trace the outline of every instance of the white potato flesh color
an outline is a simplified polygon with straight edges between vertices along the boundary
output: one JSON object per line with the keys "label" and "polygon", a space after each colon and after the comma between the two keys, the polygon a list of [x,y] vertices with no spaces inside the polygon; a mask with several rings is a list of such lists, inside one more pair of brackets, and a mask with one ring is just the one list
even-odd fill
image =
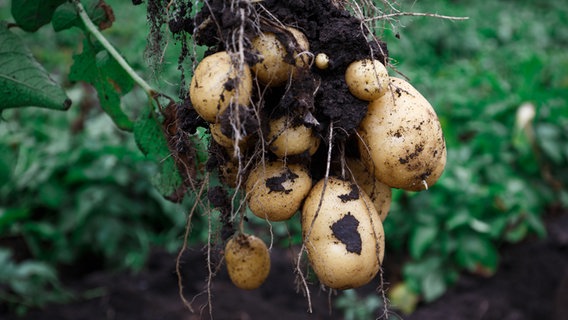
{"label": "white potato flesh color", "polygon": [[294,53],[295,65],[290,64],[285,61],[287,53],[284,45],[279,41],[274,33],[267,32],[255,37],[252,41],[252,45],[260,54],[263,60],[251,67],[258,80],[263,84],[274,87],[284,85],[290,78],[293,74],[296,68],[303,68],[309,66],[309,56],[305,53],[309,51],[309,43],[305,35],[301,31],[288,26],[287,30],[291,32],[295,39],[297,44],[289,44],[290,47],[295,47]]}
{"label": "white potato flesh color", "polygon": [[363,161],[370,171],[374,172],[377,179],[391,187],[412,191],[421,191],[433,186],[443,172],[446,162],[446,147],[441,126],[435,111],[428,101],[411,85],[407,81],[391,76],[389,90],[385,95],[369,104],[368,112],[357,129],[362,139],[359,142],[359,150]]}
{"label": "white potato flesh color", "polygon": [[319,146],[320,142],[320,138],[314,134],[313,129],[309,128],[304,125],[300,125],[293,127],[289,118],[285,116],[280,118],[270,121],[269,126],[269,130],[268,141],[270,141],[269,149],[279,158],[283,158],[287,156],[297,155],[306,152],[310,155],[314,154]]}
{"label": "white potato flesh color", "polygon": [[337,289],[345,289],[359,287],[368,283],[376,276],[383,260],[385,243],[382,222],[376,210],[369,197],[353,183],[329,176],[327,183],[325,178],[321,180],[313,187],[305,201],[302,212],[302,233],[310,264],[321,282],[326,286]]}
{"label": "white potato flesh color", "polygon": [[379,60],[363,59],[351,63],[346,70],[345,75],[345,80],[349,90],[354,96],[362,100],[369,101],[373,101],[383,96],[387,92],[389,80],[388,72],[386,68]]}
{"label": "white potato flesh color", "polygon": [[217,118],[231,103],[248,106],[252,91],[252,77],[249,65],[243,65],[241,71],[232,61],[228,53],[224,51],[221,51],[206,57],[199,63],[194,72],[190,86],[190,99],[193,106],[199,115],[208,122],[216,122]]}
{"label": "white potato flesh color", "polygon": [[371,199],[382,221],[385,220],[389,212],[392,200],[392,189],[387,185],[379,181],[366,167],[360,159],[348,158],[346,161],[349,169],[358,185],[360,186]]}
{"label": "white potato flesh color", "polygon": [[312,187],[312,181],[307,169],[303,166],[299,164],[286,164],[280,161],[274,161],[260,164],[251,171],[246,181],[247,203],[251,211],[258,217],[272,221],[281,221],[289,219],[300,209],[302,203]]}

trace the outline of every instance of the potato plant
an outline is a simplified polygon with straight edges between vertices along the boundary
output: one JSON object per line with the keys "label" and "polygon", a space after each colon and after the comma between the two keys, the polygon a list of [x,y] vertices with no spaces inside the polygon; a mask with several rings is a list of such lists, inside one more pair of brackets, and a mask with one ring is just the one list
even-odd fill
{"label": "potato plant", "polygon": [[[234,245],[235,240],[253,236],[245,229],[247,218],[256,216],[270,224],[288,220],[300,211],[303,243],[296,267],[306,290],[307,282],[301,268],[305,261],[309,264],[322,284],[333,289],[355,288],[367,284],[377,276],[384,257],[385,239],[382,223],[386,218],[390,207],[392,187],[415,192],[425,190],[434,185],[442,173],[446,162],[445,140],[434,108],[409,82],[401,78],[391,64],[386,44],[377,36],[377,25],[363,15],[353,13],[353,3],[323,0],[310,2],[282,1],[233,1],[230,7],[223,1],[217,0],[189,15],[191,7],[174,0],[169,25],[174,37],[190,36],[196,44],[207,48],[203,59],[197,62],[188,88],[178,109],[177,121],[188,125],[179,128],[185,136],[200,128],[206,128],[212,137],[208,146],[209,157],[201,175],[217,177],[221,185],[209,189],[208,193],[228,229],[221,240],[227,242],[224,259],[235,286],[248,288],[260,286],[265,277],[258,277],[258,272],[235,274],[235,257],[241,249],[243,256],[248,249]],[[251,261],[239,266],[239,270],[261,268]],[[217,201],[224,197],[232,200]]]}

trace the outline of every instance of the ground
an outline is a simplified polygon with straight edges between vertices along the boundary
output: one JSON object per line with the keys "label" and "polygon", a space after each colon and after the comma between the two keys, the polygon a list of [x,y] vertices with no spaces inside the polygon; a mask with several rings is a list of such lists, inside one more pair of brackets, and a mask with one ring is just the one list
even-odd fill
{"label": "ground", "polygon": [[[434,303],[421,305],[413,315],[404,318],[409,320],[448,319],[498,319],[517,320],[542,319],[563,320],[568,318],[568,213],[550,214],[547,219],[548,236],[542,239],[532,238],[519,244],[502,246],[500,269],[493,277],[487,278],[466,274],[462,275],[457,285]],[[22,319],[0,312],[0,318],[8,320],[23,319],[37,320],[46,319],[76,320],[107,319],[136,320],[155,319],[209,319],[208,308],[201,308],[207,298],[206,294],[199,295],[192,304],[196,311],[192,313],[183,304],[178,294],[178,285],[175,273],[175,256],[160,250],[154,250],[144,270],[135,274],[128,272],[113,273],[101,270],[71,277],[65,280],[66,285],[77,292],[77,300],[67,305],[50,305],[41,310],[32,310]],[[307,301],[303,295],[295,290],[294,275],[290,266],[290,250],[274,248],[272,252],[273,263],[270,276],[261,288],[251,291],[243,291],[234,287],[222,268],[212,282],[213,319],[342,319],[342,313],[338,310],[329,308],[328,294],[315,287],[311,288],[313,313],[309,315]],[[184,258],[183,272],[186,296],[190,298],[199,293],[206,283],[207,272],[201,250],[195,248],[188,251]],[[362,292],[373,292],[372,288],[363,288]]]}

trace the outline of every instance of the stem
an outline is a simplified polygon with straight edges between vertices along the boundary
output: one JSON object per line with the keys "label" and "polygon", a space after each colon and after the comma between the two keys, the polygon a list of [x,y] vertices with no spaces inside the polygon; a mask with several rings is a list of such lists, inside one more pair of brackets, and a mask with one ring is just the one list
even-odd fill
{"label": "stem", "polygon": [[143,79],[139,76],[119,53],[112,45],[102,34],[94,24],[86,12],[83,6],[79,0],[74,0],[73,2],[75,5],[78,13],[80,17],[88,31],[92,34],[119,64],[136,83],[144,90],[149,97],[154,98],[157,92]]}

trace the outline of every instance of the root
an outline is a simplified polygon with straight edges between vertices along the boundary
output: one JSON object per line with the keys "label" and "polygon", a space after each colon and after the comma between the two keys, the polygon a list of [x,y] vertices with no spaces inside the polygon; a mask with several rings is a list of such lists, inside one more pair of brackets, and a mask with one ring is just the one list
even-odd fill
{"label": "root", "polygon": [[180,249],[176,258],[176,262],[175,266],[176,270],[176,274],[178,279],[178,293],[184,305],[192,312],[195,312],[191,304],[185,297],[183,291],[183,277],[181,273],[181,259],[184,253],[187,249],[187,245],[190,233],[191,233],[191,221],[195,212],[197,211],[197,207],[200,203],[200,199],[208,183],[208,176],[206,176],[205,180],[197,194],[195,203],[191,209],[188,215],[185,231],[184,235],[182,248]]}
{"label": "root", "polygon": [[394,17],[409,16],[431,17],[436,18],[450,20],[467,20],[470,18],[468,17],[449,16],[430,13],[407,12],[397,12],[395,13],[386,14],[382,15],[368,18],[364,19],[365,22],[371,21],[382,20],[386,20],[394,18]]}
{"label": "root", "polygon": [[[314,171],[319,179],[323,176],[323,187],[313,219],[302,235],[303,242],[293,261],[298,289],[303,291],[307,300],[308,312],[312,313],[313,306],[307,275],[308,264],[302,261],[311,245],[308,240],[320,212],[330,176],[337,174],[344,178],[352,175],[344,160],[350,149],[345,137],[361,138],[353,126],[344,125],[342,115],[328,114],[318,109],[325,97],[325,102],[335,102],[324,95],[332,88],[328,84],[337,79],[329,76],[333,71],[333,65],[326,70],[311,70],[315,60],[315,53],[323,52],[336,43],[317,40],[320,48],[297,53],[292,58],[305,57],[308,67],[297,73],[294,79],[291,75],[284,87],[272,88],[255,83],[248,114],[233,104],[226,110],[231,112],[223,126],[226,134],[230,129],[234,147],[231,151],[220,151],[219,163],[232,157],[237,170],[234,192],[227,196],[227,220],[238,225],[236,233],[245,233],[246,209],[247,198],[245,188],[247,174],[253,167],[265,165],[274,155],[269,155],[269,145],[280,135],[270,138],[262,125],[273,117],[287,113],[318,130],[327,142],[327,154],[318,151],[318,160],[326,162],[325,173],[321,167]],[[162,35],[163,24],[180,10],[181,6],[188,4],[190,9],[203,7],[200,12],[206,12],[198,19],[198,13],[190,13],[188,17],[194,23],[189,27],[194,30],[174,35],[173,39],[182,39],[183,52],[178,61],[184,89],[180,89],[180,97],[187,99],[187,89],[184,82],[182,62],[191,59],[192,65],[187,67],[193,71],[197,66],[197,49],[201,33],[210,32],[207,45],[211,52],[224,50],[229,53],[236,76],[235,94],[231,98],[234,103],[240,100],[239,83],[246,71],[247,64],[258,60],[251,48],[251,37],[263,32],[285,30],[289,25],[308,29],[306,22],[294,17],[283,17],[278,11],[270,12],[271,4],[260,0],[234,0],[221,2],[223,12],[231,19],[218,15],[220,3],[212,0],[172,0],[165,6],[156,0],[152,0],[148,3],[161,15],[153,17],[149,48],[149,52],[154,55],[151,63],[154,67],[162,63],[168,40]],[[425,13],[401,12],[397,2],[388,0],[330,0],[331,5],[350,11],[355,18],[342,23],[354,30],[348,34],[355,39],[358,57],[363,56],[381,60],[390,69],[396,70],[380,37],[389,24],[393,29],[397,27],[399,16],[419,16],[453,20],[465,20],[469,17],[456,17]],[[197,209],[213,210],[199,199],[209,187],[211,180],[207,172],[203,182],[191,181],[186,191],[196,193],[196,201],[188,214],[183,245],[176,258],[176,272],[178,279],[179,295],[185,305],[191,312],[195,311],[192,304],[198,295],[207,294],[207,304],[202,310],[208,309],[209,316],[213,317],[212,281],[222,263],[216,264],[215,248],[212,244],[215,240],[212,214],[208,211],[208,235],[206,253],[208,272],[205,290],[189,301],[184,296],[181,266],[181,259],[188,246],[187,242],[191,233],[191,221]],[[381,294],[384,304],[382,318],[386,318],[389,313],[382,267],[379,271],[379,286],[376,290]],[[335,65],[336,70],[343,70],[353,57],[349,55]],[[249,143],[255,147],[241,148],[241,143],[248,136],[253,136],[257,139]],[[272,223],[266,219],[269,229],[271,250],[274,244],[274,235]],[[245,118],[256,120],[259,124],[258,128],[250,126],[247,133]],[[348,38],[341,38],[338,42],[344,46]],[[366,144],[360,152],[370,154]],[[208,168],[214,175],[217,168]],[[295,102],[283,102],[284,97]],[[284,157],[284,162],[295,161]],[[334,290],[329,290],[330,301]],[[339,155],[331,154],[339,149]],[[358,115],[347,114],[357,119]],[[335,168],[338,160],[340,169]],[[274,92],[283,96],[273,96]]]}
{"label": "root", "polygon": [[303,241],[302,246],[298,255],[297,262],[295,270],[299,276],[305,292],[308,302],[308,309],[311,314],[312,312],[312,307],[309,287],[304,275],[300,267],[301,260],[304,253],[306,249],[306,245],[309,244],[307,240],[315,224],[316,219],[317,219],[321,209],[329,178],[330,171],[331,165],[331,158],[333,146],[333,122],[331,122],[329,126],[328,147],[326,169],[323,186],[319,201],[318,206],[315,212],[314,217],[305,235],[303,235]]}

